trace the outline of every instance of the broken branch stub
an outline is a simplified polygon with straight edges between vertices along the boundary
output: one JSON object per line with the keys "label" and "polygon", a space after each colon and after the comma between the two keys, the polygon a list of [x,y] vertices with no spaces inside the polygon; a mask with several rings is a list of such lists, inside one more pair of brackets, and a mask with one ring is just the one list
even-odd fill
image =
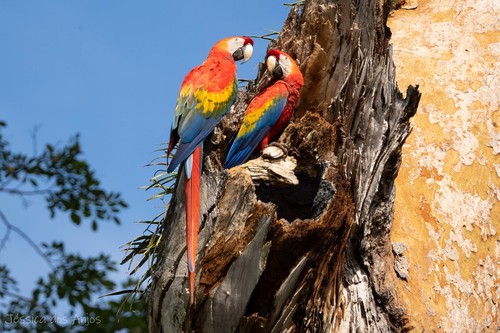
{"label": "broken branch stub", "polygon": [[294,171],[297,165],[295,158],[291,156],[287,156],[283,148],[276,146],[268,146],[263,150],[262,155],[255,159],[253,159],[235,168],[235,169],[244,170],[248,173],[254,182],[258,184],[263,183],[270,185],[298,185],[299,181],[295,175]]}

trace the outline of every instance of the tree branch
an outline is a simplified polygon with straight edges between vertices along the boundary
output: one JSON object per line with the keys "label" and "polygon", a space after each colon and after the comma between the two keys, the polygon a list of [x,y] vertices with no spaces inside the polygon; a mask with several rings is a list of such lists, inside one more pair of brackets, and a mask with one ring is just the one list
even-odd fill
{"label": "tree branch", "polygon": [[0,188],[0,192],[9,193],[7,194],[24,195],[35,195],[46,194],[51,192],[51,189],[33,190],[22,190],[10,188]]}
{"label": "tree branch", "polygon": [[7,296],[21,300],[27,303],[31,303],[32,301],[31,299],[24,296],[20,295],[16,293],[14,293],[4,289],[0,289],[0,294],[3,294]]}
{"label": "tree branch", "polygon": [[[257,38],[266,40],[271,41],[275,41],[278,36],[279,36],[279,32],[275,31],[269,33],[261,35],[251,35],[247,37],[253,38]],[[276,36],[276,38],[272,38],[271,36]]]}
{"label": "tree branch", "polygon": [[53,265],[49,258],[31,238],[23,231],[21,229],[10,223],[2,211],[0,209],[0,218],[6,227],[7,229],[6,235],[2,239],[0,246],[0,252],[6,244],[6,242],[10,235],[11,230],[16,233],[26,241],[35,251],[48,265],[51,269],[55,269]]}
{"label": "tree branch", "polygon": [[6,232],[4,236],[0,242],[0,252],[2,251],[6,244],[6,243],[10,236],[12,230],[10,229],[12,228],[7,228]]}

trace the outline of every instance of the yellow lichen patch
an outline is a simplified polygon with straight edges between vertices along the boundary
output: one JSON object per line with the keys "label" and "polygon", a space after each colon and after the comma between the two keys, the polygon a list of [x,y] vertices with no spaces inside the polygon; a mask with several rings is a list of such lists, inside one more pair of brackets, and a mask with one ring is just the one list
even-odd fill
{"label": "yellow lichen patch", "polygon": [[[415,58],[415,62],[411,64],[412,70],[415,71],[417,77],[425,77],[431,74],[432,73],[434,73],[438,65],[438,60],[432,57],[420,57],[416,59]],[[422,82],[422,84],[426,84],[423,81]]]}
{"label": "yellow lichen patch", "polygon": [[459,163],[460,165],[460,153],[456,150],[452,149],[448,149],[450,150],[447,150],[445,159],[446,163],[443,166],[443,173],[449,175],[454,173],[454,170]]}
{"label": "yellow lichen patch", "polygon": [[500,130],[500,113],[497,109],[492,115],[492,124],[495,128],[495,131],[499,132]]}
{"label": "yellow lichen patch", "polygon": [[488,48],[489,45],[493,43],[500,43],[500,35],[497,30],[491,30],[486,32],[476,33],[478,32],[473,33],[474,38],[479,42],[482,48]]}
{"label": "yellow lichen patch", "polygon": [[435,85],[431,85],[427,86],[423,85],[424,90],[423,91],[427,93],[426,99],[428,102],[423,106],[429,115],[429,121],[432,123],[436,123],[439,118],[436,116],[440,114],[446,115],[447,114],[452,114],[455,107],[455,103],[453,98],[447,94],[444,90],[440,85],[436,83]]}
{"label": "yellow lichen patch", "polygon": [[489,166],[473,165],[471,166],[466,166],[461,168],[460,172],[456,172],[452,173],[452,180],[454,180],[462,191],[470,193],[473,193],[478,196],[483,200],[488,200],[489,197],[491,197],[491,190],[486,186],[477,187],[478,183],[484,184],[488,184],[488,182],[496,177],[494,173],[494,169]]}
{"label": "yellow lichen patch", "polygon": [[480,0],[421,0],[415,10],[394,12],[390,19],[398,85],[403,92],[408,84],[419,84],[422,95],[418,111],[412,123],[414,129],[403,149],[403,162],[396,182],[395,217],[391,241],[406,243],[408,250],[405,254],[410,264],[408,281],[397,281],[396,289],[415,331],[461,332],[494,331],[499,320],[500,266],[500,161],[498,157],[500,153],[500,95],[497,90],[500,85],[500,33],[498,25],[499,9],[495,2]]}
{"label": "yellow lichen patch", "polygon": [[[500,222],[500,205],[496,204],[492,206],[491,213],[491,219],[494,221],[496,221],[496,223],[500,230],[500,226],[498,226],[499,220]],[[497,262],[500,266],[500,252],[498,253],[494,252],[497,259]],[[500,240],[497,240],[497,243],[500,248]],[[500,193],[497,193],[497,201],[499,200],[498,196]],[[500,296],[499,294],[499,298],[500,300]],[[498,191],[498,186],[497,189]]]}
{"label": "yellow lichen patch", "polygon": [[[456,89],[462,91],[466,91],[470,89],[471,90],[476,91],[483,86],[483,83],[482,83],[470,78],[466,78],[465,80],[458,80],[454,82],[455,88]],[[472,72],[470,75],[472,77],[476,76]]]}
{"label": "yellow lichen patch", "polygon": [[450,9],[450,10],[443,11],[439,11],[433,12],[432,17],[432,22],[442,22],[453,21],[455,14],[456,14],[455,11]]}

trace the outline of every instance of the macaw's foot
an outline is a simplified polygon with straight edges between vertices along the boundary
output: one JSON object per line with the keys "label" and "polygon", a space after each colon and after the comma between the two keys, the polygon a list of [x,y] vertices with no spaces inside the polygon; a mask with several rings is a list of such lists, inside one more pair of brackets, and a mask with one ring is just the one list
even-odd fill
{"label": "macaw's foot", "polygon": [[272,142],[263,149],[262,154],[263,158],[274,159],[285,158],[288,154],[288,149],[290,148],[284,144],[276,142]]}

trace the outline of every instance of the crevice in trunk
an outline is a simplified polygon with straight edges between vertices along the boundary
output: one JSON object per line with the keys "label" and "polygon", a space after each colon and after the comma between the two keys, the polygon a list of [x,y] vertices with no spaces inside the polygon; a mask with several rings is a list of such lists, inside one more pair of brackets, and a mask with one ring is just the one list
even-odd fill
{"label": "crevice in trunk", "polygon": [[315,214],[313,207],[314,207],[314,200],[319,189],[320,181],[319,177],[311,177],[306,174],[295,174],[299,180],[299,185],[282,187],[263,184],[256,187],[256,194],[258,199],[264,202],[276,204],[277,210],[277,215],[278,219],[284,219],[290,222],[294,221],[297,219],[301,220],[313,218]]}

